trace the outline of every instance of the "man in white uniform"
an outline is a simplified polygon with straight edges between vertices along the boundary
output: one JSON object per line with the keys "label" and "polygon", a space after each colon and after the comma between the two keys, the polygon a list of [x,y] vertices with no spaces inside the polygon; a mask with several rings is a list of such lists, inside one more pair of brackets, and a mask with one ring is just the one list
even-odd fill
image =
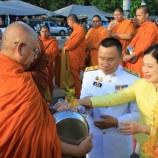
{"label": "man in white uniform", "polygon": [[[88,110],[84,109],[84,107],[79,107],[79,112],[86,112],[87,116],[86,118],[89,124],[90,129],[90,133],[93,133],[94,137],[93,138],[93,148],[86,158],[129,158],[133,151],[132,136],[126,136],[119,133],[117,127],[122,124],[119,122],[130,121],[137,121],[139,118],[139,113],[137,107],[136,102],[130,102],[132,103],[121,105],[116,107],[100,108],[96,108]],[[113,93],[125,88],[132,84],[138,77],[122,67],[119,64],[121,60],[122,48],[121,43],[117,39],[113,38],[105,38],[101,43],[99,47],[98,54],[98,58],[99,66],[87,67],[84,73],[81,94],[80,98],[83,98],[87,96],[92,96],[105,95]]]}

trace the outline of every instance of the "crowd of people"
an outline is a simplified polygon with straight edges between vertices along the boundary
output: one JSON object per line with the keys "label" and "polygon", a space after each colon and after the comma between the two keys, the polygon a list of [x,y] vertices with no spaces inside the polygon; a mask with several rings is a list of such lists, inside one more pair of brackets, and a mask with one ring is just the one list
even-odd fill
{"label": "crowd of people", "polygon": [[[17,158],[21,157],[26,158],[35,158],[39,157],[44,158],[60,158],[63,156],[78,157],[82,157],[86,154],[86,158],[130,158],[135,150],[135,145],[140,147],[136,156],[143,158],[149,158],[142,148],[144,142],[149,140],[154,125],[153,114],[154,109],[158,102],[157,96],[158,80],[158,20],[154,23],[148,20],[149,14],[148,6],[141,6],[136,9],[136,17],[132,20],[124,18],[123,10],[120,6],[114,10],[114,19],[109,24],[107,28],[101,27],[101,17],[97,15],[92,16],[93,27],[86,32],[75,14],[72,14],[67,17],[67,24],[73,30],[63,46],[62,50],[58,50],[58,41],[51,36],[49,27],[44,25],[40,29],[40,35],[38,36],[31,27],[23,22],[18,21],[14,22],[7,27],[3,34],[0,31],[0,38],[2,37],[0,45],[0,65],[3,68],[0,73],[0,119],[0,157],[11,158]],[[75,96],[81,106],[77,107],[79,112],[85,114],[89,126],[89,130],[91,134],[78,145],[73,145],[60,140],[57,131],[54,119],[51,114],[49,107],[52,102],[54,85],[53,80],[54,76],[61,82],[63,78],[55,76],[55,70],[58,74],[62,74],[60,57],[67,51],[67,57],[63,58],[69,67],[72,78],[71,88],[75,88]],[[83,80],[80,76],[83,70]],[[133,140],[136,136],[136,144]]]}

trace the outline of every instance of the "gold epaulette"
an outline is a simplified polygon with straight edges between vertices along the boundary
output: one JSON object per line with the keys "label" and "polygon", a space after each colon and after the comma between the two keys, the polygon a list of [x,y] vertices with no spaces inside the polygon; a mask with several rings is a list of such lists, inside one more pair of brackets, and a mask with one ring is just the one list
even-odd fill
{"label": "gold epaulette", "polygon": [[125,68],[123,68],[125,71],[129,73],[138,77],[140,77],[140,74],[132,70]]}
{"label": "gold epaulette", "polygon": [[86,67],[85,72],[97,70],[99,69],[99,66],[98,65],[94,66]]}

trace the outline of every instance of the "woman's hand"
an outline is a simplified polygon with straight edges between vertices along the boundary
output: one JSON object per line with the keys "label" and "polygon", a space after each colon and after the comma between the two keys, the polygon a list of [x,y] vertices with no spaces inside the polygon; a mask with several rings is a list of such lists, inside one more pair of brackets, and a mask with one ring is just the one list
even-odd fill
{"label": "woman's hand", "polygon": [[130,135],[140,133],[150,134],[150,132],[151,128],[147,125],[141,124],[137,122],[121,122],[123,123],[119,123],[119,129],[118,127],[119,132],[125,135]]}
{"label": "woman's hand", "polygon": [[77,99],[78,104],[83,106],[87,108],[92,108],[92,103],[89,97],[86,97],[82,99]]}

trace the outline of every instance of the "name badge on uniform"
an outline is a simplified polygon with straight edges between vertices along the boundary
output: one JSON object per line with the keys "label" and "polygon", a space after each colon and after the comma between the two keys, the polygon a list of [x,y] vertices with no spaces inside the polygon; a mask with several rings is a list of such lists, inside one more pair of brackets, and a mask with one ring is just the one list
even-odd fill
{"label": "name badge on uniform", "polygon": [[118,91],[128,87],[128,85],[116,85],[115,88],[116,91]]}
{"label": "name badge on uniform", "polygon": [[102,83],[97,82],[93,82],[93,85],[97,87],[102,87]]}

